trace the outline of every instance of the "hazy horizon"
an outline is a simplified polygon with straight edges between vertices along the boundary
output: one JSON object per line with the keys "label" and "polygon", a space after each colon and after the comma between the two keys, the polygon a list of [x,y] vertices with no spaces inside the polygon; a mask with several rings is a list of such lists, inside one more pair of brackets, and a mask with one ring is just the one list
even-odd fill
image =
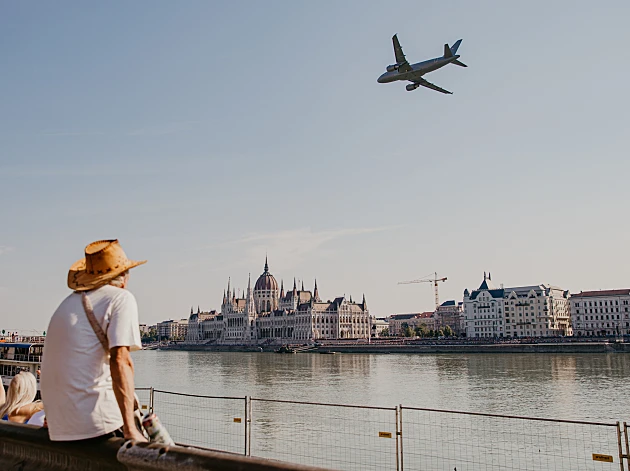
{"label": "hazy horizon", "polygon": [[[187,317],[191,308],[219,309],[228,278],[241,290],[260,275],[267,253],[271,272],[289,288],[297,277],[311,290],[316,277],[322,299],[365,295],[373,316],[434,309],[431,284],[396,285],[437,271],[449,280],[440,284],[440,300],[461,300],[464,289],[476,289],[489,270],[496,285],[553,284],[573,292],[630,287],[624,241],[630,225],[625,215],[630,190],[621,177],[628,171],[627,142],[630,64],[623,58],[630,7],[628,1],[578,2],[401,2],[367,5],[359,1],[302,3],[278,2],[109,2],[105,4],[4,2],[0,19],[0,52],[5,61],[0,81],[4,94],[0,115],[0,328],[44,330],[55,308],[68,293],[66,272],[90,241],[118,237],[129,258],[149,260],[131,273],[130,288],[138,300],[142,324]],[[376,84],[376,78],[394,61],[391,37],[396,32],[411,63],[442,55],[443,45],[464,38],[458,53],[469,68],[449,66],[425,76],[428,80],[455,93],[448,96],[423,88],[406,93],[404,83]]]}

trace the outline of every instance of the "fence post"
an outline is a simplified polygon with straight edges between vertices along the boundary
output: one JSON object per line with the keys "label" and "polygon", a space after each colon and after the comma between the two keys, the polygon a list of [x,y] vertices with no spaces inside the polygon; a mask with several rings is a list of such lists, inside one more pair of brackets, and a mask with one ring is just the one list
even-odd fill
{"label": "fence post", "polygon": [[251,457],[251,443],[252,439],[251,436],[252,432],[252,428],[253,410],[251,397],[248,397],[249,415],[250,422],[248,432],[248,448],[247,455]]}
{"label": "fence post", "polygon": [[244,441],[244,456],[248,456],[248,446],[249,442],[248,437],[249,424],[250,420],[248,406],[248,396],[245,396],[244,405],[245,410],[244,412],[245,418]]}
{"label": "fence post", "polygon": [[620,466],[620,471],[624,471],[624,455],[622,445],[620,423],[618,420],[616,423],[617,436],[618,440],[618,447]]}
{"label": "fence post", "polygon": [[152,387],[150,387],[149,409],[149,412],[152,413],[154,412],[154,388]]}
{"label": "fence post", "polygon": [[396,461],[397,471],[403,471],[404,467],[403,460],[403,446],[402,423],[402,403],[396,409]]}
{"label": "fence post", "polygon": [[630,451],[628,435],[628,426],[626,422],[624,420],[623,425],[623,430],[625,442],[625,454],[624,458],[627,460],[626,463],[627,464],[626,468],[630,470]]}

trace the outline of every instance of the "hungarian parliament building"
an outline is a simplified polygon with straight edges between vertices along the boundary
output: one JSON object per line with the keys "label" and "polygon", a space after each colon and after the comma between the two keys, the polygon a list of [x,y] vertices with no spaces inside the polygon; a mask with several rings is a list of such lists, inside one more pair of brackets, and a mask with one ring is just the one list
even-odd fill
{"label": "hungarian parliament building", "polygon": [[320,299],[316,280],[313,292],[304,290],[304,284],[299,291],[294,278],[293,288],[285,292],[283,282],[280,286],[270,270],[266,259],[264,270],[251,290],[251,276],[246,290],[241,298],[236,296],[236,290],[230,286],[230,280],[224,293],[220,311],[190,313],[185,342],[191,344],[253,345],[267,343],[308,343],[323,339],[366,339],[370,337],[371,321],[364,295],[361,303],[353,302],[351,296],[348,301],[344,296],[326,301]]}

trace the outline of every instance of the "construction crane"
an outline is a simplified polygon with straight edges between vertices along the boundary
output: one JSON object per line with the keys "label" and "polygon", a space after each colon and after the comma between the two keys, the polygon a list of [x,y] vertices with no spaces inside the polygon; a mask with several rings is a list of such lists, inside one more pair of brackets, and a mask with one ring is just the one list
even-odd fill
{"label": "construction crane", "polygon": [[408,281],[402,281],[397,284],[404,284],[427,283],[433,283],[434,287],[435,299],[435,303],[436,311],[439,306],[438,282],[445,282],[447,279],[447,277],[438,278],[437,272],[434,272],[432,277],[429,275],[420,279]]}

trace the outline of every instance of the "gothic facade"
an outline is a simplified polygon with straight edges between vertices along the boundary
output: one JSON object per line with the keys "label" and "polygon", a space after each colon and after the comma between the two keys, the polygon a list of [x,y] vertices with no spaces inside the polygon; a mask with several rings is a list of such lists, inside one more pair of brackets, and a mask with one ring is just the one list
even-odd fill
{"label": "gothic facade", "polygon": [[242,297],[238,296],[229,279],[227,289],[224,293],[220,312],[191,312],[186,339],[187,344],[240,344],[253,345],[265,343],[308,343],[323,339],[347,339],[370,338],[371,320],[365,297],[358,303],[343,296],[325,302],[320,298],[316,281],[312,292],[304,289],[304,283],[298,291],[294,278],[293,288],[285,292],[283,282],[278,289],[277,279],[270,273],[266,259],[264,270],[252,288],[250,279]]}

